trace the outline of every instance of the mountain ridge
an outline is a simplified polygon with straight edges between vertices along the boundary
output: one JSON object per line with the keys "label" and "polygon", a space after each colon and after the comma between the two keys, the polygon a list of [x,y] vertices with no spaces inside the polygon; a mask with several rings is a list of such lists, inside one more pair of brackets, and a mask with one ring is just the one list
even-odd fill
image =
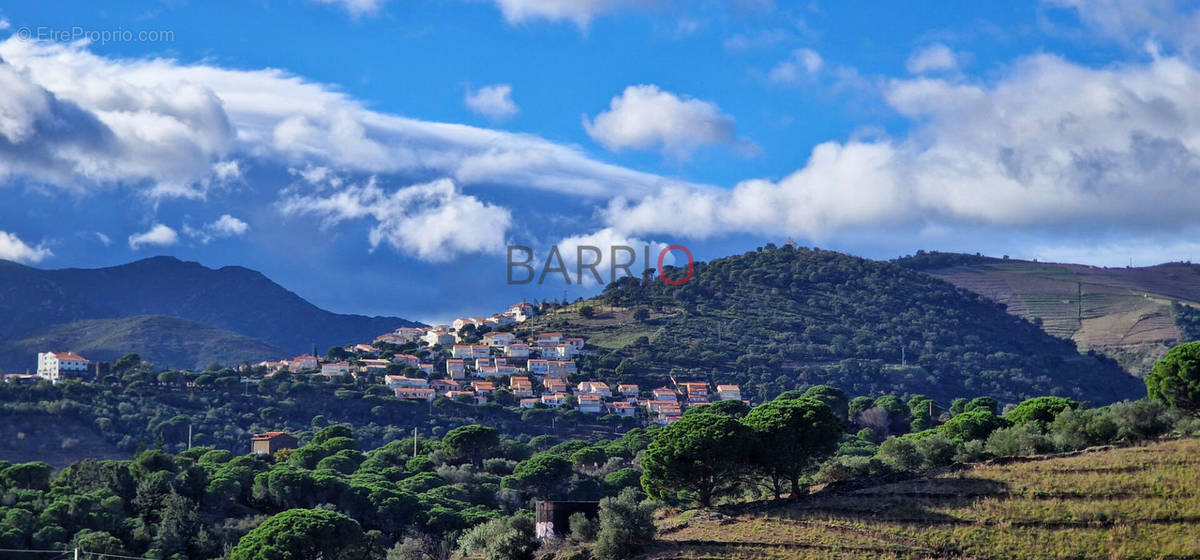
{"label": "mountain ridge", "polygon": [[321,309],[257,271],[239,266],[229,266],[213,269],[199,263],[168,256],[157,256],[110,267],[92,268],[39,269],[7,261],[0,264],[0,315],[8,318],[0,327],[0,340],[14,340],[61,324],[90,319],[110,319],[146,315],[161,315],[180,318],[246,336],[293,353],[309,352],[315,343],[321,348],[372,339],[379,334],[400,327],[420,324],[398,317],[339,314]]}

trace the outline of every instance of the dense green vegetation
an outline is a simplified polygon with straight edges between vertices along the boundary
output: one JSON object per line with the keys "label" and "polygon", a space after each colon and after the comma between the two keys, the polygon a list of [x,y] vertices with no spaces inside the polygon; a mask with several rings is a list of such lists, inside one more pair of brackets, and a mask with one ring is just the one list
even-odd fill
{"label": "dense green vegetation", "polygon": [[319,430],[299,449],[282,449],[274,455],[235,455],[224,449],[198,447],[176,454],[149,448],[127,461],[83,460],[55,474],[43,463],[0,464],[0,548],[57,549],[78,545],[88,551],[162,558],[215,558],[227,554],[235,560],[388,557],[404,558],[404,550],[432,551],[460,546],[466,556],[526,559],[535,548],[529,500],[536,496],[589,500],[612,497],[594,534],[619,550],[638,543],[625,540],[625,533],[651,532],[638,496],[621,491],[638,488],[633,460],[649,442],[649,435],[638,428],[615,440],[506,439],[495,429],[474,424],[452,431],[443,439],[407,438],[363,452],[348,425],[333,425]]}
{"label": "dense green vegetation", "polygon": [[[589,306],[651,309],[662,316],[648,321],[656,330],[624,347],[605,351],[582,361],[581,371],[612,382],[633,382],[655,385],[691,378],[743,384],[743,394],[761,401],[792,389],[828,383],[856,395],[924,393],[945,403],[957,397],[987,394],[1009,404],[1040,395],[1065,396],[1081,401],[1108,402],[1139,395],[1141,384],[1103,356],[1078,354],[1071,342],[1049,336],[1033,324],[1006,313],[1003,307],[929,276],[893,264],[866,260],[828,251],[769,246],[761,250],[696,265],[693,279],[681,286],[671,286],[654,279],[624,278],[608,286]],[[541,319],[543,326],[566,328],[551,315]],[[665,274],[678,276],[681,271],[668,269]]]}

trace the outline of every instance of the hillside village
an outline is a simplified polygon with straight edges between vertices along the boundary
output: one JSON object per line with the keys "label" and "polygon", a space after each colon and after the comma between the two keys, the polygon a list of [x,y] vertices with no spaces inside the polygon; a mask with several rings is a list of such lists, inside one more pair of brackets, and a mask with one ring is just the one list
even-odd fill
{"label": "hillside village", "polygon": [[[558,332],[537,332],[521,329],[527,336],[517,337],[516,328],[540,312],[535,305],[523,301],[489,317],[460,318],[447,325],[424,327],[403,327],[379,335],[372,341],[331,348],[324,356],[305,354],[282,360],[243,365],[241,383],[249,385],[282,373],[312,375],[343,381],[359,380],[385,385],[398,399],[429,402],[442,398],[473,404],[495,403],[512,408],[574,408],[582,413],[640,419],[647,424],[668,425],[678,420],[686,409],[726,400],[744,400],[738,385],[679,380],[668,386],[650,388],[632,384],[614,385],[581,377],[575,359],[592,352],[585,339]],[[39,353],[36,374],[9,374],[1,377],[8,382],[47,380],[56,383],[68,379],[99,380],[107,374],[110,364],[92,361],[74,352],[51,351]]]}

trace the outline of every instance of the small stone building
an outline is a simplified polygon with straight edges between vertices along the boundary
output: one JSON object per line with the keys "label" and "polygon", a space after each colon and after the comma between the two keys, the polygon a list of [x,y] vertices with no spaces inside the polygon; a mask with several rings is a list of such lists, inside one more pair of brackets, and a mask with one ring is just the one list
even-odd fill
{"label": "small stone building", "polygon": [[296,449],[298,446],[298,440],[293,436],[285,432],[266,432],[252,437],[252,453],[272,455],[277,451],[284,449]]}

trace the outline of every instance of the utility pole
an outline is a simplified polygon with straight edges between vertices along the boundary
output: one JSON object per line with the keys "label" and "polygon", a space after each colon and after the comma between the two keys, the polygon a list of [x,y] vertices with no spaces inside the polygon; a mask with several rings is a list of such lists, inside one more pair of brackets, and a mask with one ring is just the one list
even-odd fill
{"label": "utility pole", "polygon": [[417,455],[418,449],[417,433],[417,429],[418,428],[414,427],[413,432],[413,438],[414,442],[413,455],[414,459]]}
{"label": "utility pole", "polygon": [[189,423],[188,444],[187,449],[190,450],[192,449],[192,443],[193,427],[191,423]]}
{"label": "utility pole", "polygon": [[906,348],[903,344],[902,347],[902,366],[906,366]]}
{"label": "utility pole", "polygon": [[79,548],[74,548],[74,560],[79,560],[80,556],[79,552]]}

